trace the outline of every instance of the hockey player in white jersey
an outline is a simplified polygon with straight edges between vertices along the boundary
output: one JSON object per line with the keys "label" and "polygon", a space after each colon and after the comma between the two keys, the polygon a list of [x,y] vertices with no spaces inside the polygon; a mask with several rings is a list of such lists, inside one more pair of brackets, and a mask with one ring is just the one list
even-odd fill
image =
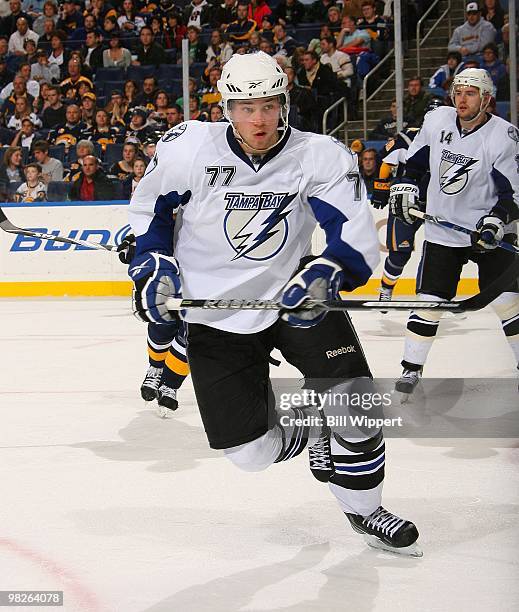
{"label": "hockey player in white jersey", "polygon": [[[137,254],[128,271],[134,283],[134,311],[144,321],[167,322],[174,316],[165,308],[168,297],[268,299],[281,300],[286,309],[282,319],[272,310],[186,310],[188,357],[197,401],[210,446],[222,450],[235,465],[246,471],[257,471],[298,455],[308,445],[312,474],[329,486],[354,529],[373,539],[371,544],[412,555],[418,532],[414,524],[385,510],[381,505],[385,456],[383,435],[379,428],[339,436],[320,426],[317,407],[293,408],[280,414],[269,379],[269,355],[275,347],[302,373],[309,384],[337,379],[344,385],[371,385],[371,374],[350,319],[343,313],[298,309],[309,298],[333,298],[341,287],[351,290],[366,283],[379,259],[378,239],[354,153],[331,138],[290,129],[288,123],[287,77],[271,57],[261,53],[235,56],[225,65],[219,84],[226,123],[185,122],[166,133],[158,144],[156,155],[130,201],[130,221],[137,238]],[[318,221],[326,234],[327,249],[317,258],[309,256],[312,234]],[[178,211],[175,243],[173,247],[173,213]]]}
{"label": "hockey player in white jersey", "polygon": [[[493,90],[492,79],[485,70],[471,68],[460,72],[454,79],[450,94],[455,108],[441,107],[426,115],[421,131],[410,146],[406,157],[405,178],[390,188],[390,206],[393,213],[409,224],[416,220],[408,211],[418,207],[418,188],[415,182],[429,170],[431,175],[427,193],[427,213],[473,230],[476,237],[471,242],[471,236],[425,221],[425,239],[417,287],[420,298],[427,301],[450,300],[455,296],[462,268],[470,259],[477,264],[480,290],[484,289],[513,262],[515,254],[497,247],[496,241],[503,240],[513,243],[517,240],[515,221],[519,218],[519,130],[508,122],[486,112]],[[411,393],[417,384],[440,322],[441,312],[436,309],[412,312],[408,321],[401,377],[395,387],[403,393]],[[515,280],[492,305],[501,319],[503,330],[519,365],[519,287]]]}

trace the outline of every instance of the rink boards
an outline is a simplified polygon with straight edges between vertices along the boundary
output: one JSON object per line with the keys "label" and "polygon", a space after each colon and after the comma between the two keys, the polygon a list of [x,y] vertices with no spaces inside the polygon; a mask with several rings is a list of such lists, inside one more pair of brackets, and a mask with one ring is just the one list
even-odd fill
{"label": "rink boards", "polygon": [[[41,296],[111,296],[130,295],[130,284],[127,275],[127,269],[113,252],[92,250],[83,247],[9,234],[2,231],[0,235],[0,297]],[[5,214],[14,225],[37,231],[108,244],[119,244],[130,230],[127,215],[127,202],[53,202],[24,204],[2,204]],[[401,294],[413,294],[415,290],[415,280],[422,243],[422,231],[418,231],[416,249],[397,287],[397,292]],[[372,209],[379,235],[382,263],[386,253],[385,240],[387,211]],[[468,294],[477,292],[475,269],[471,264],[464,269],[459,293]],[[382,272],[382,264],[377,269],[367,285],[355,292],[366,295],[376,294]],[[314,235],[313,248],[316,254],[324,248],[324,235],[319,228]]]}

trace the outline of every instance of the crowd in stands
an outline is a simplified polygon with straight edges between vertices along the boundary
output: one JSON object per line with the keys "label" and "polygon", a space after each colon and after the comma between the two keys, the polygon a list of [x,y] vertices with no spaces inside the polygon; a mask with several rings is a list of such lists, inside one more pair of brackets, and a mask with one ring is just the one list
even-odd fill
{"label": "crowd in stands", "polygon": [[[316,0],[307,5],[298,0],[125,0],[47,0],[0,0],[0,198],[30,202],[47,199],[125,199],[130,197],[154,153],[156,142],[165,132],[183,121],[186,104],[191,118],[202,121],[223,121],[217,84],[223,64],[234,54],[261,50],[272,55],[287,74],[291,107],[289,124],[304,130],[321,132],[323,111],[340,96],[347,98],[349,119],[355,118],[360,81],[392,47],[393,29],[392,0]],[[473,61],[490,71],[496,85],[498,99],[507,94],[506,43],[506,17],[497,0],[485,0],[482,12],[476,3],[468,3],[466,24],[456,29],[449,44],[447,63],[425,79],[432,93],[425,89],[421,76],[410,80],[405,103],[406,125],[419,125],[431,96],[445,94],[455,73]],[[424,0],[404,2],[404,35],[411,38],[417,21],[430,4]],[[397,109],[393,104],[371,135],[375,139],[385,139],[395,134]],[[182,98],[181,44],[188,39],[190,68],[189,100]]]}

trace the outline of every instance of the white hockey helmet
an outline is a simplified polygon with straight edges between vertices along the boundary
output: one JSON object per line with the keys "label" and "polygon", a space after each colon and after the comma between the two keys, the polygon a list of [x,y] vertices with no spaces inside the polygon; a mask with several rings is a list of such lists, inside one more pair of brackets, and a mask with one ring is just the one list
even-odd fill
{"label": "white hockey helmet", "polygon": [[281,96],[281,111],[280,140],[288,128],[289,99],[288,90],[288,77],[275,60],[265,52],[260,52],[242,55],[235,53],[223,67],[221,77],[216,84],[222,96],[222,104],[224,117],[234,126],[230,114],[230,103],[234,100],[243,100],[276,96]]}
{"label": "white hockey helmet", "polygon": [[[485,111],[490,101],[490,97],[495,96],[495,87],[491,77],[486,70],[478,68],[468,68],[456,74],[452,82],[450,94],[453,104],[455,104],[454,97],[456,89],[458,86],[467,87],[471,86],[479,89],[481,100],[480,112],[472,119],[475,119],[480,113]],[[484,99],[486,95],[490,96],[486,100]]]}

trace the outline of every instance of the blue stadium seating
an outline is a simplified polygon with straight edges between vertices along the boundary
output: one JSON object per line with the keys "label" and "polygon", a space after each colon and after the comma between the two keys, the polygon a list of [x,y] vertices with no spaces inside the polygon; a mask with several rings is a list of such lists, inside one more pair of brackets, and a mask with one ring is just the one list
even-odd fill
{"label": "blue stadium seating", "polygon": [[381,150],[387,142],[384,140],[368,140],[364,142],[365,149],[366,148],[372,148],[376,150],[377,152]]}
{"label": "blue stadium seating", "polygon": [[98,67],[96,73],[95,77],[96,87],[98,82],[105,81],[120,81],[125,79],[125,71],[123,68],[113,67]]}
{"label": "blue stadium seating", "polygon": [[154,65],[148,66],[136,66],[130,65],[127,70],[126,78],[134,80],[142,84],[143,79],[150,76],[155,76],[157,69]]}
{"label": "blue stadium seating", "polygon": [[166,79],[175,80],[182,79],[182,66],[174,64],[164,64],[159,67],[157,75],[158,79]]}
{"label": "blue stadium seating", "polygon": [[510,102],[508,101],[497,101],[496,104],[496,110],[500,117],[508,121],[509,120],[510,112]]}
{"label": "blue stadium seating", "polygon": [[52,181],[48,183],[47,201],[67,201],[71,186],[71,183],[67,182],[57,181]]}
{"label": "blue stadium seating", "polygon": [[65,160],[66,154],[66,150],[64,145],[56,145],[54,146],[50,146],[49,149],[49,156],[53,158],[57,159],[63,163]]}
{"label": "blue stadium seating", "polygon": [[122,159],[123,144],[107,144],[106,149],[104,153],[104,162],[107,167],[109,167]]}

